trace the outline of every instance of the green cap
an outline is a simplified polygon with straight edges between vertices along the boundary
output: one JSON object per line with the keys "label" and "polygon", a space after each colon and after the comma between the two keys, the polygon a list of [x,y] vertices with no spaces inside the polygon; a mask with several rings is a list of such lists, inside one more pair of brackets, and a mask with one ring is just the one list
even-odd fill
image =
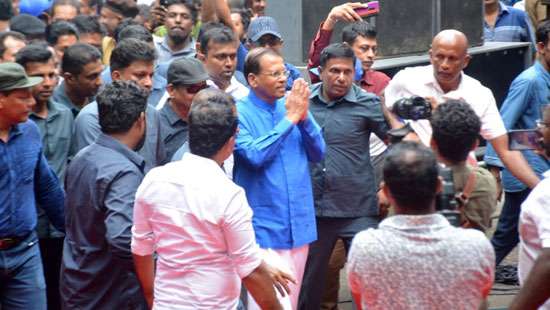
{"label": "green cap", "polygon": [[26,88],[34,86],[41,83],[44,79],[40,77],[28,77],[23,67],[17,63],[9,62],[5,63],[0,63],[0,91],[6,91],[16,89]]}

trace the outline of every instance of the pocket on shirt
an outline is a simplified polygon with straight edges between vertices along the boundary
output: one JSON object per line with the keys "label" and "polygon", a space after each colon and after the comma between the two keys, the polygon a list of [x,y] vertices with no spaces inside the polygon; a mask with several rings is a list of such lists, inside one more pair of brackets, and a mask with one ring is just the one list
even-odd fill
{"label": "pocket on shirt", "polygon": [[38,152],[34,152],[31,150],[25,150],[17,154],[16,165],[16,170],[17,176],[19,183],[26,184],[30,183],[33,180],[37,162]]}

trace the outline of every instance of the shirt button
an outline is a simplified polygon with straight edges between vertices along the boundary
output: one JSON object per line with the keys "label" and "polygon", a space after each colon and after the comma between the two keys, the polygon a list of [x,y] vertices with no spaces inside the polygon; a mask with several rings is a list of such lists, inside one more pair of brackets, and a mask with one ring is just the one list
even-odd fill
{"label": "shirt button", "polygon": [[326,172],[326,168],[323,168],[322,171],[325,172]]}

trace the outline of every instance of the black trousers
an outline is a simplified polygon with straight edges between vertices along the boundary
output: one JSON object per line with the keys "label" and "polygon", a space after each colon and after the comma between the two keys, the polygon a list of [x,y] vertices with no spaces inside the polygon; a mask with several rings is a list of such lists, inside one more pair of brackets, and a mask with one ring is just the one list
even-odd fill
{"label": "black trousers", "polygon": [[39,243],[46,285],[46,291],[48,310],[57,310],[61,309],[60,303],[59,282],[64,238],[43,238],[39,239]]}

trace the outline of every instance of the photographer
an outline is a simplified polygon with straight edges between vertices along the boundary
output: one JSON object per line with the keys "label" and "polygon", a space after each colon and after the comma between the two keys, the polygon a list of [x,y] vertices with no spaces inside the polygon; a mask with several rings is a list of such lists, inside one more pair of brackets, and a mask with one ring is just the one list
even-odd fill
{"label": "photographer", "polygon": [[478,139],[481,123],[479,118],[468,104],[461,100],[448,100],[444,103],[439,105],[432,115],[430,121],[433,132],[431,142],[431,147],[437,156],[439,162],[450,168],[452,172],[455,193],[461,193],[464,205],[460,206],[462,218],[461,226],[475,228],[485,232],[490,227],[492,214],[497,204],[497,184],[491,173],[483,168],[469,166],[466,162],[469,152],[475,149],[478,145]]}
{"label": "photographer", "polygon": [[438,165],[434,154],[427,148],[419,143],[404,142],[391,146],[384,163],[382,189],[395,209],[395,215],[381,222],[378,229],[369,229],[356,235],[353,241],[348,259],[348,278],[350,289],[360,309],[464,309],[477,309],[490,292],[492,286],[494,271],[494,253],[490,243],[481,232],[471,229],[454,228],[442,215],[435,212],[435,196],[441,189],[441,182],[438,177]]}

